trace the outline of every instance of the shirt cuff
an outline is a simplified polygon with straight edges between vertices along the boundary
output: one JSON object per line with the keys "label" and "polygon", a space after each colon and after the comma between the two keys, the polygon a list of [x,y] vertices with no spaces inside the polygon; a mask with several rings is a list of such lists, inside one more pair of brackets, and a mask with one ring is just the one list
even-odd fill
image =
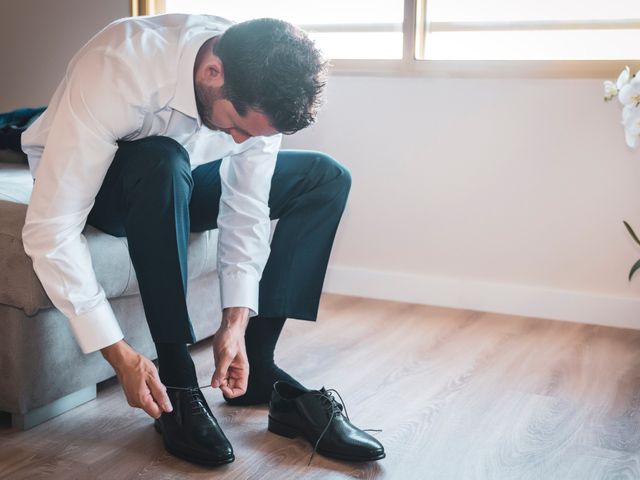
{"label": "shirt cuff", "polygon": [[118,322],[108,301],[106,299],[96,307],[80,315],[69,319],[72,330],[79,345],[83,353],[91,353],[113,344],[124,338],[124,336]]}
{"label": "shirt cuff", "polygon": [[228,275],[222,274],[219,279],[220,287],[221,306],[223,310],[229,307],[244,307],[249,308],[249,318],[258,315],[259,289],[259,279],[248,274]]}

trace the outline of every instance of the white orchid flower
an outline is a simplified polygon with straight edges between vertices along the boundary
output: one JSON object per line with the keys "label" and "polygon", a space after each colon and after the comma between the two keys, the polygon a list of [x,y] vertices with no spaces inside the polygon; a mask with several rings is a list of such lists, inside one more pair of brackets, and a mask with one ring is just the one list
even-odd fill
{"label": "white orchid flower", "polygon": [[636,76],[631,81],[626,84],[619,90],[618,94],[618,98],[621,104],[625,105],[634,104],[640,104],[640,77]]}
{"label": "white orchid flower", "polygon": [[614,97],[618,94],[618,90],[616,85],[614,82],[610,81],[606,80],[608,81],[604,81],[604,100],[607,101],[611,100]]}
{"label": "white orchid flower", "polygon": [[625,141],[627,145],[631,148],[636,149],[640,143],[640,136],[631,134],[627,131],[625,129]]}
{"label": "white orchid flower", "polygon": [[604,81],[604,87],[605,93],[604,100],[608,101],[619,94],[621,89],[628,85],[631,78],[630,69],[627,65],[624,70],[620,73],[615,83],[611,81]]}
{"label": "white orchid flower", "polygon": [[625,140],[626,144],[631,148],[638,148],[640,145],[640,71],[632,76],[627,65],[624,70],[619,75],[615,83],[611,81],[604,81],[604,99],[607,101],[616,96],[623,106],[622,113],[622,124],[624,128]]}
{"label": "white orchid flower", "polygon": [[640,143],[640,108],[637,104],[629,103],[623,108],[622,117],[622,122],[624,126],[625,136],[625,140],[628,146],[632,148],[637,148]]}
{"label": "white orchid flower", "polygon": [[619,91],[625,84],[629,83],[630,77],[630,69],[627,65],[625,68],[620,74],[616,82],[616,86]]}

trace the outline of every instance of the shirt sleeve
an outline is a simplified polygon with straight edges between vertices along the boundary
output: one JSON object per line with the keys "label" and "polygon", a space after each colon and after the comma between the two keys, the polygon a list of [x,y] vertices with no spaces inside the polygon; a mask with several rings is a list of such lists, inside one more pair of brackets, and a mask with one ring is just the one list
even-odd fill
{"label": "shirt sleeve", "polygon": [[253,147],[242,153],[223,158],[220,168],[221,193],[217,223],[218,229],[217,268],[222,309],[229,307],[246,307],[250,309],[249,318],[258,315],[259,295],[259,282],[270,253],[269,235],[271,230],[270,209],[268,203],[272,179],[282,135],[278,134],[270,137],[255,137]]}
{"label": "shirt sleeve", "polygon": [[32,259],[34,269],[52,303],[68,318],[76,340],[84,353],[89,353],[115,343],[124,337],[103,289],[96,279],[86,239],[82,233],[89,213],[117,149],[116,140],[139,129],[143,119],[141,105],[142,94],[133,74],[123,60],[100,51],[86,52],[67,72],[40,162],[22,233],[25,251]]}

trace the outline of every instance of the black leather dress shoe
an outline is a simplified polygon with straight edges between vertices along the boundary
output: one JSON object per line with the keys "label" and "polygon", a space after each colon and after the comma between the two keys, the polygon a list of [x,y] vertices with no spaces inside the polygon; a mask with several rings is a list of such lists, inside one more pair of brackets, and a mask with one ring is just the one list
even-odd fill
{"label": "black leather dress shoe", "polygon": [[375,437],[356,427],[350,421],[343,401],[340,405],[330,392],[333,391],[340,395],[335,389],[303,390],[285,381],[276,381],[273,386],[272,396],[269,405],[268,430],[279,435],[291,438],[303,436],[315,447],[308,464],[316,451],[325,456],[348,461],[371,461],[385,458],[384,447]]}
{"label": "black leather dress shoe", "polygon": [[173,412],[163,412],[160,418],[154,421],[154,426],[157,431],[162,434],[165,448],[168,452],[175,456],[193,463],[209,466],[215,466],[233,462],[235,458],[232,447],[212,413],[199,387],[185,388],[167,387],[167,392],[173,407]]}

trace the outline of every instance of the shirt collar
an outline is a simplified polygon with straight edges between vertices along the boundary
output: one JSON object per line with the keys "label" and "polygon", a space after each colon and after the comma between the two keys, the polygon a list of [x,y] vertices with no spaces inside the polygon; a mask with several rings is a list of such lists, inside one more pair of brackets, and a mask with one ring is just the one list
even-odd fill
{"label": "shirt collar", "polygon": [[222,33],[208,31],[206,32],[200,32],[196,34],[186,42],[179,60],[175,95],[169,104],[169,106],[196,120],[199,127],[202,125],[202,121],[198,113],[195,96],[193,74],[196,56],[202,44],[212,37]]}

